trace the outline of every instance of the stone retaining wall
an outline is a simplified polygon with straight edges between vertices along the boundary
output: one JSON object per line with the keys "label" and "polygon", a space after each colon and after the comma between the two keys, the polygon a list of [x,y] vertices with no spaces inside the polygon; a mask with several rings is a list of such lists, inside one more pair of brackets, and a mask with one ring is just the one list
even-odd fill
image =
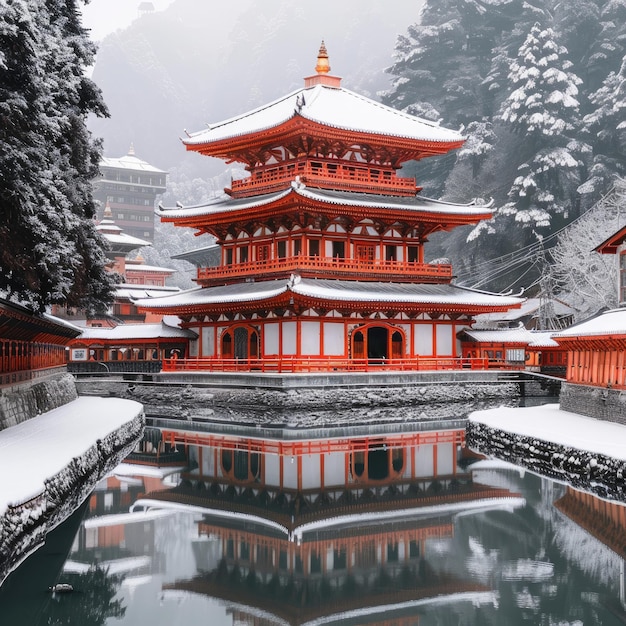
{"label": "stone retaining wall", "polygon": [[524,467],[536,473],[593,493],[604,498],[626,502],[626,497],[624,477],[626,473],[626,462],[610,457],[519,434],[488,426],[482,423],[470,420],[466,427],[466,445],[474,451]]}
{"label": "stone retaining wall", "polygon": [[103,396],[112,396],[135,400],[143,404],[147,416],[220,422],[306,427],[343,422],[360,423],[406,421],[427,419],[463,418],[469,410],[505,405],[515,405],[519,400],[519,385],[515,382],[443,382],[398,386],[374,386],[361,388],[343,387],[312,388],[304,387],[281,390],[262,388],[221,388],[187,385],[155,384],[107,380],[77,381],[79,394],[88,393]]}
{"label": "stone retaining wall", "polygon": [[0,387],[0,430],[14,426],[42,413],[55,409],[76,399],[78,396],[74,379],[70,374],[65,373],[52,375],[49,379],[7,387]]}
{"label": "stone retaining wall", "polygon": [[559,400],[562,410],[570,411],[587,416],[626,425],[626,391],[608,388],[568,383],[563,383]]}
{"label": "stone retaining wall", "polygon": [[68,460],[67,466],[57,474],[47,479],[42,493],[29,501],[8,508],[4,515],[0,516],[0,583],[35,549],[42,544],[47,533],[71,515],[89,495],[99,481],[119,464],[132,450],[137,442],[142,436],[145,425],[144,413],[140,412],[135,418],[96,443],[82,455]]}

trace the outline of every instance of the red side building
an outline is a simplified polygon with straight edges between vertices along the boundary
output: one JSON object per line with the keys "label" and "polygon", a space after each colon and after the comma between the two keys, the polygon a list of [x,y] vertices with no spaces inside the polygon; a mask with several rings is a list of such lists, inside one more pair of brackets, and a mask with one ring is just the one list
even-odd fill
{"label": "red side building", "polygon": [[397,174],[404,162],[444,154],[464,144],[461,134],[385,106],[341,87],[341,78],[331,75],[326,49],[322,43],[314,76],[305,78],[303,87],[269,104],[189,135],[183,142],[189,151],[244,164],[250,176],[233,182],[224,195],[201,206],[156,209],[160,219],[213,236],[222,250],[220,266],[198,268],[198,288],[172,296],[136,300],[140,310],[176,315],[199,336],[190,359],[164,363],[164,368],[253,369],[288,371],[366,369],[371,366],[404,369],[456,367],[461,353],[457,333],[471,324],[476,314],[503,311],[521,305],[520,299],[454,286],[451,265],[425,262],[424,246],[431,234],[491,217],[489,206],[450,203],[423,197],[416,180]]}

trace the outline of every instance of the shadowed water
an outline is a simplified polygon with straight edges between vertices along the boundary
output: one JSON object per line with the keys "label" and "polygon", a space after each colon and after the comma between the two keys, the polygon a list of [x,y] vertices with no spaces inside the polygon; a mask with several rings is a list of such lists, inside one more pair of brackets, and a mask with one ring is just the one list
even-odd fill
{"label": "shadowed water", "polygon": [[[88,502],[77,530],[77,519],[70,520],[0,588],[0,607],[11,624],[164,625],[191,623],[219,625],[356,624],[572,624],[622,624],[626,618],[623,601],[626,508],[497,462],[481,460],[463,448],[463,428],[456,420],[436,427],[379,425],[370,432],[361,427],[272,434],[261,430],[214,432],[208,427],[185,434],[168,424],[163,436],[153,429],[140,450],[98,486]],[[71,583],[74,592],[54,595],[46,589],[57,582]]]}

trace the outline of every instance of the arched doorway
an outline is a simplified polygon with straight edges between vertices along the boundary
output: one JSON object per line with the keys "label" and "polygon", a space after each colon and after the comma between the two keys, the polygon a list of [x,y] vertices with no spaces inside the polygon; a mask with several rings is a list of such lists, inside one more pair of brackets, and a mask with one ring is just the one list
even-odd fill
{"label": "arched doorway", "polygon": [[223,333],[222,338],[222,358],[228,359],[232,358],[239,359],[258,358],[259,354],[259,334],[256,328],[248,326],[238,326]]}
{"label": "arched doorway", "polygon": [[399,329],[389,324],[371,324],[354,330],[352,337],[352,358],[356,360],[367,360],[367,364],[383,364],[392,359],[401,359],[404,355],[405,337],[403,332]]}

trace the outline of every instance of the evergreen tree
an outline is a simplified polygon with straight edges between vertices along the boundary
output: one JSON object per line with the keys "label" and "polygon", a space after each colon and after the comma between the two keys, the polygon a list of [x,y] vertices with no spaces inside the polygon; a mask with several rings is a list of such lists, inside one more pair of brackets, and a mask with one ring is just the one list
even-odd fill
{"label": "evergreen tree", "polygon": [[582,166],[581,157],[586,147],[573,139],[580,133],[578,86],[582,81],[571,71],[572,64],[567,58],[567,50],[557,43],[555,33],[551,28],[543,29],[535,23],[510,67],[510,82],[512,90],[501,107],[500,119],[516,133],[524,137],[521,154],[525,158],[518,168],[518,173],[508,194],[509,200],[500,211],[500,215],[514,215],[517,222],[534,228],[550,226],[553,214],[561,214],[567,217],[579,179]]}
{"label": "evergreen tree", "polygon": [[92,180],[97,175],[101,152],[100,145],[92,138],[85,125],[87,114],[106,115],[106,109],[98,89],[83,72],[93,61],[95,49],[81,25],[77,2],[73,0],[30,0],[0,3],[0,161],[0,289],[11,299],[32,305],[40,311],[53,302],[82,307],[91,313],[102,309],[112,300],[113,276],[105,271],[104,241],[95,230]]}

